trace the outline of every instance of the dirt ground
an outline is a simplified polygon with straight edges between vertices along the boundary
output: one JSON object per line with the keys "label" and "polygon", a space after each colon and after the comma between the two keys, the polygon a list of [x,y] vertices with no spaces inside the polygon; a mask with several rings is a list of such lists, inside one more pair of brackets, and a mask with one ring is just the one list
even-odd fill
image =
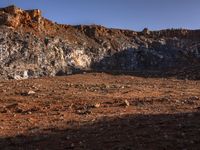
{"label": "dirt ground", "polygon": [[163,150],[174,149],[189,150],[200,149],[200,81],[184,80],[180,80],[173,78],[146,78],[127,75],[113,75],[102,73],[84,73],[86,74],[73,75],[65,77],[43,78],[23,80],[18,81],[14,80],[0,82],[0,149],[5,150],[28,149],[26,150],[73,149],[92,149],[96,150],[101,149],[126,150],[139,149],[152,150],[159,149]]}

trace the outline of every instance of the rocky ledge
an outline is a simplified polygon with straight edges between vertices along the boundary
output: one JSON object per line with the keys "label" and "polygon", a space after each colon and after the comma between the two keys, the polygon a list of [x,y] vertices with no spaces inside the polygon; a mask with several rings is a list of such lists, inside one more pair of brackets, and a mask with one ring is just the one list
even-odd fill
{"label": "rocky ledge", "polygon": [[[18,79],[33,78],[43,76],[50,76],[70,74],[81,70],[102,71],[120,71],[124,72],[151,71],[162,71],[179,70],[200,65],[200,30],[174,29],[170,29],[158,31],[149,31],[146,27],[143,31],[139,32],[127,30],[113,29],[106,28],[98,25],[79,25],[75,26],[58,24],[42,17],[42,13],[39,9],[33,10],[23,10],[14,6],[8,6],[8,7],[0,9],[0,79]],[[200,76],[196,74],[195,79],[200,78]],[[200,71],[194,71],[198,73]]]}

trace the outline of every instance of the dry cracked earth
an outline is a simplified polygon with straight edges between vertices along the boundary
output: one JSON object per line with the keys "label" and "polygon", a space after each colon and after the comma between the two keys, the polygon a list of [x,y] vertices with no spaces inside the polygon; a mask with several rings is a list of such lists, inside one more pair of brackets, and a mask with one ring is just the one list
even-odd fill
{"label": "dry cracked earth", "polygon": [[170,149],[192,150],[199,149],[200,145],[200,85],[200,81],[188,80],[180,80],[173,77],[157,78],[147,78],[130,75],[114,75],[103,73],[84,73],[64,77],[42,78],[35,79],[2,81],[0,83],[0,149],[5,150],[26,150],[73,149],[92,149],[96,150],[101,149],[126,150],[139,149],[145,149],[154,150],[159,149],[163,150]]}

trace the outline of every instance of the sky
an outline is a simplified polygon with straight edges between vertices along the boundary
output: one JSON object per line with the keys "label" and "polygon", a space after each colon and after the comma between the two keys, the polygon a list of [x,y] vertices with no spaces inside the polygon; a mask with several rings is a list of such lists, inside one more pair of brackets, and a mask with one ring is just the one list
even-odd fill
{"label": "sky", "polygon": [[58,23],[75,25],[78,24],[95,24],[102,25],[107,27],[116,28],[136,30],[141,30],[146,27],[152,30],[157,30],[169,28],[181,28],[196,29],[200,29],[200,0],[0,0],[0,7],[8,6],[13,4],[23,9],[41,9],[44,17],[49,19]]}

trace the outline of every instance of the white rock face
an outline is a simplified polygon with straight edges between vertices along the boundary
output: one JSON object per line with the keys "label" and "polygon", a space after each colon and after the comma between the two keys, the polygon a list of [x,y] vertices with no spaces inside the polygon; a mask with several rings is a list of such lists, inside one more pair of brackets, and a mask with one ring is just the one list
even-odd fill
{"label": "white rock face", "polygon": [[74,50],[66,56],[66,60],[67,60],[69,65],[75,66],[83,69],[84,68],[88,68],[90,66],[91,62],[91,58],[87,55],[85,54],[84,50]]}

